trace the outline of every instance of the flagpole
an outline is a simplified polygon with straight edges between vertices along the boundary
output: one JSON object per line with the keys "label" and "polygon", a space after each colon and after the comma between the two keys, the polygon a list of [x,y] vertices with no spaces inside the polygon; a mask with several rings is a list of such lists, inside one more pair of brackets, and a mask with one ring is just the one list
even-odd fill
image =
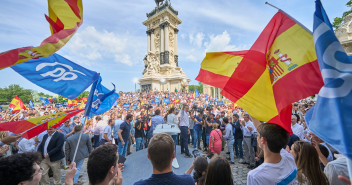
{"label": "flagpole", "polygon": [[346,156],[348,170],[349,174],[349,178],[352,183],[352,160],[347,157]]}
{"label": "flagpole", "polygon": [[82,134],[84,130],[85,129],[83,129],[88,119],[88,117],[85,117],[85,120],[83,124],[82,125],[81,133],[80,134],[77,144],[77,146],[76,146],[73,158],[71,162],[74,162],[75,160],[78,149],[79,144],[81,139]]}
{"label": "flagpole", "polygon": [[303,28],[308,32],[311,34],[312,34],[312,31],[310,30],[298,21],[291,16],[281,9],[267,2],[264,3],[282,12],[297,23],[299,25]]}
{"label": "flagpole", "polygon": [[264,3],[278,10],[281,10],[279,8],[273,5],[268,2],[266,2]]}

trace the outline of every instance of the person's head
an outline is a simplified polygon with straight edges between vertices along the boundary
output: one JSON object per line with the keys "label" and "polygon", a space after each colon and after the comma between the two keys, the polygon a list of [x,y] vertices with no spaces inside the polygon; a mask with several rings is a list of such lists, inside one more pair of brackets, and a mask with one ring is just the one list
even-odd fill
{"label": "person's head", "polygon": [[75,116],[73,119],[74,123],[79,124],[80,124],[80,120],[78,116]]}
{"label": "person's head", "polygon": [[41,154],[34,152],[30,152],[26,153],[16,154],[10,156],[1,158],[0,161],[0,184],[13,185],[38,185],[41,179],[43,170],[39,165],[41,158]]}
{"label": "person's head", "polygon": [[229,118],[225,117],[224,116],[223,121],[226,125],[227,124],[229,123],[228,119]]}
{"label": "person's head", "polygon": [[296,111],[297,109],[298,111],[298,104],[296,103],[295,102],[292,108],[294,108],[292,109]]}
{"label": "person's head", "polygon": [[208,165],[205,183],[205,185],[233,185],[233,178],[229,162],[224,158],[220,156],[216,156],[212,158]]}
{"label": "person's head", "polygon": [[265,152],[267,148],[270,152],[276,153],[280,153],[280,151],[283,147],[287,145],[289,139],[289,135],[288,132],[281,127],[275,124],[269,123],[263,123],[258,126],[257,131],[258,132],[257,139],[258,146]]}
{"label": "person's head", "polygon": [[111,144],[104,144],[106,145],[102,145],[94,150],[92,152],[89,156],[87,166],[87,171],[90,184],[93,185],[100,183],[106,180],[108,180],[108,181],[113,178],[117,171],[118,165],[117,163],[118,161],[117,145]]}
{"label": "person's head", "polygon": [[113,126],[114,126],[115,123],[114,119],[109,119],[108,121],[108,125]]}
{"label": "person's head", "polygon": [[101,116],[96,116],[96,121],[100,121],[102,119]]}
{"label": "person's head", "polygon": [[233,120],[234,122],[238,120],[239,119],[239,115],[237,114],[233,114]]}
{"label": "person's head", "polygon": [[216,114],[211,113],[210,116],[211,121],[213,118],[214,120],[215,115]]}
{"label": "person's head", "polygon": [[127,123],[128,122],[132,121],[133,117],[133,115],[131,114],[127,114],[126,119]]}
{"label": "person's head", "polygon": [[173,106],[171,109],[170,107],[169,114],[175,113],[174,114],[176,113],[176,110]]}
{"label": "person's head", "polygon": [[82,126],[80,125],[76,125],[74,128],[74,132],[77,133],[81,131],[82,131]]}
{"label": "person's head", "polygon": [[249,114],[244,114],[243,118],[245,122],[248,122],[250,119]]}
{"label": "person's head", "polygon": [[156,110],[155,111],[155,115],[160,115],[160,110],[158,109]]}
{"label": "person's head", "polygon": [[206,174],[208,165],[208,162],[206,158],[207,157],[199,156],[194,160],[193,164],[194,170],[194,171],[193,175],[194,181],[198,183],[199,185],[203,185],[205,181]]}
{"label": "person's head", "polygon": [[291,125],[293,125],[297,123],[297,119],[298,119],[296,115],[297,114],[293,114],[291,117]]}
{"label": "person's head", "polygon": [[161,134],[157,134],[152,137],[148,146],[148,157],[153,165],[153,169],[155,169],[160,172],[164,171],[171,167],[171,165],[172,161],[175,156],[174,151],[174,144],[173,140],[170,135],[169,135],[165,133],[159,133]]}
{"label": "person's head", "polygon": [[327,178],[326,177],[322,172],[320,165],[319,158],[318,154],[314,146],[310,143],[302,141],[297,141],[292,145],[290,153],[294,156],[297,167],[297,179],[299,183],[303,183],[305,176],[307,179],[309,184],[316,185],[324,184],[328,184]]}
{"label": "person's head", "polygon": [[45,111],[44,114],[44,116],[49,115],[49,112]]}
{"label": "person's head", "polygon": [[221,112],[220,116],[223,117],[225,116],[225,111],[221,111]]}
{"label": "person's head", "polygon": [[213,123],[212,126],[213,130],[218,129],[219,128],[219,124],[217,123]]}
{"label": "person's head", "polygon": [[55,127],[51,127],[48,129],[47,130],[48,135],[52,136],[51,135],[58,129]]}
{"label": "person's head", "polygon": [[186,104],[183,105],[183,110],[187,112],[189,111],[189,106]]}
{"label": "person's head", "polygon": [[70,120],[69,119],[65,121],[64,124],[67,128],[70,124]]}

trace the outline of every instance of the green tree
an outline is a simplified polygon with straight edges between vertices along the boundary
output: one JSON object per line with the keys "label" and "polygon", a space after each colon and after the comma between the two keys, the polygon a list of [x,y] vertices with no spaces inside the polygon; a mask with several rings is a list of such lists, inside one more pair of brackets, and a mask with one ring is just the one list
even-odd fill
{"label": "green tree", "polygon": [[336,29],[344,23],[343,21],[344,17],[345,17],[351,13],[352,13],[352,0],[349,0],[346,4],[346,6],[350,8],[351,9],[343,13],[342,17],[335,17],[334,19],[334,23],[333,21],[332,26]]}

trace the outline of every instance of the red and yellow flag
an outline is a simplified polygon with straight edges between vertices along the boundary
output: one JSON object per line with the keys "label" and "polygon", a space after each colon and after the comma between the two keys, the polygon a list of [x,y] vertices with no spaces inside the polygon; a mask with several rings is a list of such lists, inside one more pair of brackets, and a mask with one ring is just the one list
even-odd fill
{"label": "red and yellow flag", "polygon": [[27,119],[27,120],[16,121],[12,122],[0,123],[0,131],[8,131],[12,132],[16,134],[20,134],[23,133],[22,137],[29,139],[41,133],[51,127],[58,127],[64,122],[80,112],[84,111],[84,109],[79,109],[81,110],[77,110],[62,112],[57,113],[39,117]]}
{"label": "red and yellow flag", "polygon": [[67,106],[70,107],[77,106],[78,101],[76,99],[72,100],[68,99],[68,103]]}
{"label": "red and yellow flag", "polygon": [[292,103],[307,97],[318,93],[323,84],[322,76],[320,72],[314,47],[312,34],[283,12],[279,11],[272,19],[239,64],[225,85],[221,94],[225,96],[237,104],[252,116],[261,121],[275,123],[292,133],[290,123],[291,117]]}
{"label": "red and yellow flag", "polygon": [[226,84],[229,79],[247,52],[248,51],[236,51],[232,52],[213,52],[207,53],[205,58],[204,59],[201,64],[201,68],[197,77],[196,76],[196,80],[209,85],[222,89]]}
{"label": "red and yellow flag", "polygon": [[9,109],[10,108],[12,109],[12,113],[14,113],[18,112],[22,109],[26,109],[25,110],[27,109],[23,102],[22,101],[19,97],[15,96],[9,105]]}
{"label": "red and yellow flag", "polygon": [[48,57],[57,51],[65,45],[73,35],[82,23],[83,10],[82,5],[82,0],[48,0],[49,12],[49,16],[45,16],[50,25],[51,32],[52,34],[42,42],[40,46],[36,47],[27,47],[19,48],[0,53],[0,69],[12,66],[32,59],[36,59],[40,57]]}

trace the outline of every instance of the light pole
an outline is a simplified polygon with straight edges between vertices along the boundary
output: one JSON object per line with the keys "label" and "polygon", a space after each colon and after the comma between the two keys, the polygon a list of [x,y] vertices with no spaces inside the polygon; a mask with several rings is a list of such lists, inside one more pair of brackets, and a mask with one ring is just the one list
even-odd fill
{"label": "light pole", "polygon": [[166,79],[162,78],[161,77],[160,82],[162,86],[162,91],[164,91],[164,85],[166,81]]}
{"label": "light pole", "polygon": [[134,78],[133,81],[135,85],[135,94],[136,92],[136,84],[140,82],[139,81],[138,78]]}

